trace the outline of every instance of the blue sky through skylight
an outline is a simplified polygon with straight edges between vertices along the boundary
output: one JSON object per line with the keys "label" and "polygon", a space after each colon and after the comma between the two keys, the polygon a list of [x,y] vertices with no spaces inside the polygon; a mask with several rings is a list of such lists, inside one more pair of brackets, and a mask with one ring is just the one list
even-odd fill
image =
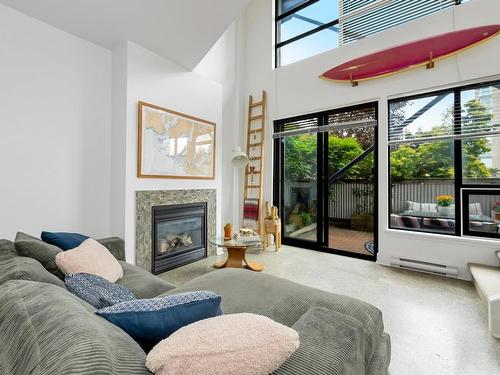
{"label": "blue sky through skylight", "polygon": [[[316,22],[309,22],[303,19],[292,17],[281,22],[281,36],[280,41],[286,41],[286,40],[318,27],[318,22],[322,24],[327,23],[338,18],[339,12],[338,0],[321,0],[297,12],[297,16],[308,18]],[[338,32],[330,29],[326,29],[281,48],[281,66],[286,65],[320,53],[338,47]],[[336,31],[339,28],[335,27]]]}

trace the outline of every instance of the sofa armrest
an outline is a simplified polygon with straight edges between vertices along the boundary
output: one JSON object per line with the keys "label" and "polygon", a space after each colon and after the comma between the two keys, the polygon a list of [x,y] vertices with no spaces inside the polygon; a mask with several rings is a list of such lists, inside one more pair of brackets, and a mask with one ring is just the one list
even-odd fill
{"label": "sofa armrest", "polygon": [[107,248],[113,255],[117,260],[120,260],[125,261],[125,249],[124,240],[118,237],[108,237],[110,238],[98,239],[97,241]]}

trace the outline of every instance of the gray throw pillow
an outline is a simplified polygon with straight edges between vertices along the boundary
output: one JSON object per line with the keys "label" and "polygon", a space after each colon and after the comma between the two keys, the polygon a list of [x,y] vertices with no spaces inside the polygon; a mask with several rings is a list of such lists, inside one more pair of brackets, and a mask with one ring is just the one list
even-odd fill
{"label": "gray throw pillow", "polygon": [[118,303],[137,299],[129,289],[124,286],[113,283],[97,275],[86,273],[66,274],[65,281],[66,287],[70,292],[92,305],[98,309],[111,306]]}
{"label": "gray throw pillow", "polygon": [[55,246],[48,244],[37,238],[21,232],[18,232],[15,239],[15,247],[18,255],[32,258],[41,263],[46,270],[61,279],[64,279],[64,275],[55,263],[55,258],[58,253],[62,251],[61,249]]}
{"label": "gray throw pillow", "polygon": [[34,259],[26,257],[21,257],[17,255],[9,259],[0,259],[0,285],[10,280],[26,280],[35,281],[53,284],[63,288],[65,288],[64,283],[57,277],[46,270],[39,262]]}

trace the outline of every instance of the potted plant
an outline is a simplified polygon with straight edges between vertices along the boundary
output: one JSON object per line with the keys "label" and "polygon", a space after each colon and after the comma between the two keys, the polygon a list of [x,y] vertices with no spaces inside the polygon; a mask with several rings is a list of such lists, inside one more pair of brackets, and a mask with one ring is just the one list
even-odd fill
{"label": "potted plant", "polygon": [[450,195],[441,195],[436,197],[437,205],[437,210],[439,214],[446,217],[450,216],[451,211],[451,207],[449,207],[453,204],[454,200],[454,197]]}

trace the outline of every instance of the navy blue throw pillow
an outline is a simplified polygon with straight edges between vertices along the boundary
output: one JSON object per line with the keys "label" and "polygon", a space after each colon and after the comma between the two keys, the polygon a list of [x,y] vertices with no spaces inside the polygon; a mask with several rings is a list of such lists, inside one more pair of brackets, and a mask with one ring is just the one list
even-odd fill
{"label": "navy blue throw pillow", "polygon": [[140,299],[124,302],[98,310],[96,313],[121,328],[137,341],[144,343],[157,343],[182,327],[200,320],[223,314],[220,308],[221,296],[209,291],[196,291],[146,299]]}
{"label": "navy blue throw pillow", "polygon": [[126,287],[118,284],[115,284],[97,275],[85,273],[78,273],[74,274],[69,274],[65,276],[65,285],[70,292],[92,305],[98,309],[107,307],[122,302],[136,299],[135,295]]}
{"label": "navy blue throw pillow", "polygon": [[41,239],[45,242],[58,247],[64,250],[69,250],[77,247],[89,237],[77,233],[55,232],[51,232],[43,231],[41,234]]}

